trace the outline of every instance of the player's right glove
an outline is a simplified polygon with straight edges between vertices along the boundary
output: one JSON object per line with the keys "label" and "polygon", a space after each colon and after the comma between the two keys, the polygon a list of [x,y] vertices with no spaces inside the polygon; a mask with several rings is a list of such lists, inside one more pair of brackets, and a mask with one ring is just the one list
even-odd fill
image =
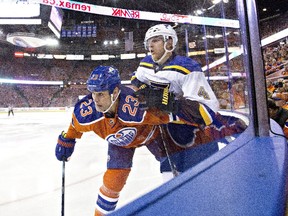
{"label": "player's right glove", "polygon": [[74,150],[75,144],[76,143],[75,139],[71,139],[65,138],[66,133],[65,135],[64,131],[61,131],[63,132],[59,135],[55,151],[55,154],[58,160],[63,161],[63,160],[67,161],[67,160],[72,154]]}
{"label": "player's right glove", "polygon": [[139,101],[141,110],[142,109],[155,108],[161,109],[159,110],[167,112],[173,112],[171,113],[177,112],[178,108],[178,105],[175,99],[175,95],[169,91],[168,87],[162,88],[153,88],[145,86],[144,88],[141,88],[137,91],[135,93]]}

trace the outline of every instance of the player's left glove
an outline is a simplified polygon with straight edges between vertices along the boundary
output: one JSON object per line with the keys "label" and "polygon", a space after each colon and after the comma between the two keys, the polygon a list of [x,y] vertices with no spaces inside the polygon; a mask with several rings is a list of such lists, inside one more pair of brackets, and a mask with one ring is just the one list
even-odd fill
{"label": "player's left glove", "polygon": [[58,160],[63,161],[63,160],[67,161],[67,160],[72,154],[73,153],[76,142],[75,139],[71,139],[65,138],[66,133],[65,135],[64,131],[61,131],[63,132],[59,135],[58,140],[55,151],[55,154]]}
{"label": "player's left glove", "polygon": [[135,93],[138,98],[140,104],[140,108],[146,110],[144,109],[153,108],[157,108],[163,111],[176,113],[178,109],[178,105],[176,99],[175,101],[175,96],[173,93],[169,92],[169,88],[167,87],[163,88],[159,88],[143,87],[145,88],[141,88]]}

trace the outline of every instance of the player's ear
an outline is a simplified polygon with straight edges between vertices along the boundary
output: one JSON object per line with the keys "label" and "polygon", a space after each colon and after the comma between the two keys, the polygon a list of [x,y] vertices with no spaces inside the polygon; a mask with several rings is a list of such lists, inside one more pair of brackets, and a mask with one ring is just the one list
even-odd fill
{"label": "player's ear", "polygon": [[113,91],[113,99],[115,99],[118,95],[120,90],[119,87],[116,86]]}
{"label": "player's ear", "polygon": [[170,36],[169,39],[167,41],[166,45],[166,49],[170,50],[173,49],[173,40]]}

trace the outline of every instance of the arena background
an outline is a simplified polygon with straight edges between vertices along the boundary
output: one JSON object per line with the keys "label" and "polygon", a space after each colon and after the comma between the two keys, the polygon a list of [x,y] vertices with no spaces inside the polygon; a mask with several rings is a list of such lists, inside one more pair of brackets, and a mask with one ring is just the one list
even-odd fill
{"label": "arena background", "polygon": [[[0,113],[0,124],[2,131],[0,136],[1,150],[1,185],[0,216],[12,216],[19,212],[23,215],[60,215],[60,203],[61,167],[54,157],[54,150],[56,138],[61,130],[65,129],[69,122],[74,103],[87,92],[85,82],[92,69],[99,65],[113,65],[118,68],[125,83],[129,83],[130,76],[146,53],[143,44],[144,34],[150,26],[161,22],[145,20],[123,19],[63,9],[63,21],[61,31],[54,33],[48,25],[51,13],[51,6],[41,5],[41,16],[42,24],[4,24],[4,22],[13,22],[17,13],[13,12],[11,17],[1,17],[0,32]],[[241,46],[240,30],[236,28],[181,24],[169,22],[176,30],[179,36],[178,53],[190,56],[200,62],[207,77],[219,100],[222,110],[249,114],[247,79],[242,55],[236,55]],[[66,207],[68,215],[92,214],[95,198],[104,170],[106,149],[102,142],[89,133],[77,147],[74,158],[69,164],[67,172],[67,200]],[[258,1],[259,24],[261,39],[269,39],[268,43],[262,43],[265,74],[276,85],[279,79],[285,79],[287,69],[287,35],[273,41],[274,34],[285,31],[288,26],[287,1]],[[238,19],[234,9],[235,1],[223,1],[224,8],[209,1],[130,1],[95,0],[97,1],[78,1],[97,5],[125,9],[176,14],[192,14],[198,16],[218,18],[224,16],[228,19]],[[159,185],[161,181],[157,166],[145,149],[139,149],[132,176],[119,202],[120,207]],[[229,54],[235,52],[236,56],[232,60],[219,62],[226,54],[225,46],[231,48]],[[45,41],[48,36],[57,41],[58,45],[48,46]],[[14,107],[15,116],[7,117],[7,109],[10,104]],[[14,4],[18,4],[23,8],[29,1],[9,1]],[[0,0],[0,4],[8,1]],[[118,39],[118,44],[113,43]]]}

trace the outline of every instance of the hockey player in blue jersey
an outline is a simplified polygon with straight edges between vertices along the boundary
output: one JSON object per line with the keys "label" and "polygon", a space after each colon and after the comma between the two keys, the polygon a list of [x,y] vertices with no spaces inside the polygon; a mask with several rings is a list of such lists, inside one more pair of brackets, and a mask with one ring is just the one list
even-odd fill
{"label": "hockey player in blue jersey", "polygon": [[[189,57],[177,55],[175,50],[178,40],[176,32],[169,24],[158,24],[148,29],[145,36],[144,43],[145,47],[151,54],[143,58],[130,82],[138,88],[137,94],[142,105],[143,109],[150,107],[157,107],[163,110],[174,113],[183,119],[195,124],[195,126],[173,123],[167,125],[169,133],[168,134],[177,144],[183,147],[195,146],[201,143],[209,143],[211,149],[210,153],[213,154],[217,145],[217,141],[228,142],[225,138],[226,136],[237,135],[245,130],[246,124],[240,119],[234,117],[221,115],[218,113],[219,107],[218,101],[203,73],[200,64]],[[176,101],[171,101],[164,104],[162,102],[167,100],[167,93],[175,95]],[[204,132],[200,137],[201,131]],[[208,147],[205,151],[209,151]],[[197,133],[197,136],[193,135]]]}

